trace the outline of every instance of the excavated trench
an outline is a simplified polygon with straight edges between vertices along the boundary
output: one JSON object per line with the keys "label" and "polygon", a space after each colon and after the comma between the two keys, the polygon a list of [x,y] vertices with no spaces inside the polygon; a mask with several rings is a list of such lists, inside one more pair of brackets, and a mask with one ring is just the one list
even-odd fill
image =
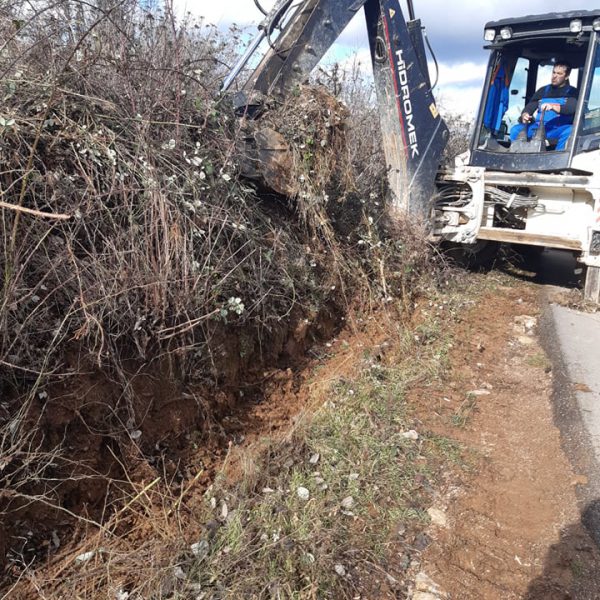
{"label": "excavated trench", "polygon": [[26,565],[35,567],[80,535],[82,523],[100,526],[119,510],[138,485],[158,478],[168,494],[177,496],[195,474],[194,485],[200,493],[213,481],[232,445],[243,445],[261,436],[275,433],[299,411],[307,398],[299,391],[302,370],[311,360],[307,350],[317,348],[337,332],[343,323],[342,308],[331,304],[310,322],[298,313],[288,325],[277,332],[276,339],[262,355],[239,356],[239,331],[223,338],[222,343],[228,346],[220,382],[184,383],[178,380],[172,364],[165,360],[155,366],[131,369],[129,394],[125,398],[121,387],[106,373],[91,369],[53,385],[44,393],[38,394],[25,417],[34,434],[35,462],[31,456],[11,456],[3,474],[7,478],[28,467],[31,475],[15,494],[3,495],[1,506],[3,521],[1,559],[8,575],[4,583],[10,585]]}

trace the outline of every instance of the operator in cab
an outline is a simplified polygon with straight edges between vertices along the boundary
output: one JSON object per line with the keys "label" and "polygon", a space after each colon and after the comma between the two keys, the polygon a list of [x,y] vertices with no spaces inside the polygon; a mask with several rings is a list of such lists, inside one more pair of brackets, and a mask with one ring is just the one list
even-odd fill
{"label": "operator in cab", "polygon": [[564,150],[569,137],[572,131],[572,126],[577,104],[578,90],[569,84],[568,78],[572,67],[565,61],[556,61],[551,76],[551,84],[538,89],[522,112],[518,123],[511,128],[510,135],[511,142],[516,140],[520,133],[525,131],[529,141],[535,134],[543,117],[546,133],[546,139],[551,143],[556,143],[556,150]]}

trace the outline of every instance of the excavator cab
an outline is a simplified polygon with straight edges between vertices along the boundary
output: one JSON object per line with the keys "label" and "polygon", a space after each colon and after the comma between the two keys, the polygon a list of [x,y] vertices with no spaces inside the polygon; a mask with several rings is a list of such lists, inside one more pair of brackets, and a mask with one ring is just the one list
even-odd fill
{"label": "excavator cab", "polygon": [[[526,171],[539,172],[557,171],[577,168],[576,156],[600,148],[600,53],[598,46],[600,19],[597,12],[574,11],[566,13],[556,13],[490,22],[485,26],[484,37],[490,44],[485,47],[491,51],[477,124],[471,147],[471,165],[516,172]],[[521,113],[536,91],[549,85],[553,65],[566,62],[571,68],[567,84],[576,89],[577,109],[574,115],[563,118],[572,123],[564,129],[568,139],[557,147],[556,140],[545,132],[542,124],[532,136],[527,137],[527,130],[517,125]],[[516,139],[511,133],[521,130],[521,135]]]}
{"label": "excavator cab", "polygon": [[[439,173],[434,233],[441,240],[471,249],[474,255],[481,248],[507,243],[559,249],[574,252],[587,269],[584,294],[587,299],[600,303],[600,11],[570,11],[489,22],[483,31],[490,57],[481,102],[469,151],[455,158],[455,169]],[[549,89],[551,70],[565,64],[571,67],[568,84],[576,87],[574,113],[559,125],[572,127],[559,142],[540,124],[530,138],[530,129],[517,124],[519,117],[538,89],[548,85],[541,95],[556,98],[555,91]],[[562,117],[561,110],[551,109],[554,114]],[[546,104],[536,98],[535,106]],[[543,114],[540,123],[548,123]]]}

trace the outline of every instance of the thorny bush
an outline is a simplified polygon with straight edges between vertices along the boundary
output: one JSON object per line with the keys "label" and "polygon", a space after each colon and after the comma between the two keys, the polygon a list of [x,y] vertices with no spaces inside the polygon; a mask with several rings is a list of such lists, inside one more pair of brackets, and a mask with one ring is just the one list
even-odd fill
{"label": "thorny bush", "polygon": [[[430,269],[425,243],[417,236],[386,239],[379,225],[385,220],[380,191],[383,164],[370,135],[361,134],[351,156],[347,151],[343,127],[349,115],[336,100],[323,100],[323,92],[300,90],[301,101],[273,108],[268,118],[282,126],[296,158],[299,192],[292,200],[262,195],[237,173],[236,151],[240,125],[226,100],[218,95],[220,83],[240,48],[239,30],[224,35],[205,23],[177,19],[170,9],[148,13],[134,0],[105,0],[92,3],[70,0],[0,1],[0,83],[3,98],[0,113],[0,268],[2,275],[0,310],[1,475],[5,489],[19,490],[23,483],[42,479],[46,468],[52,467],[52,481],[58,481],[59,448],[35,428],[40,418],[31,415],[32,405],[42,414],[53,382],[68,380],[82,371],[104,372],[126,400],[133,392],[128,380],[132,371],[167,359],[176,380],[223,384],[224,353],[220,343],[224,335],[245,336],[257,364],[278,358],[262,349],[282,350],[274,341],[299,318],[313,320],[325,309],[339,316],[354,302],[405,300],[415,291],[420,272]],[[369,119],[352,118],[353,122],[373,123],[373,105],[363,102]],[[126,424],[127,415],[114,421]]]}
{"label": "thorny bush", "polygon": [[[3,373],[15,383],[27,375],[50,374],[61,370],[64,347],[75,342],[101,366],[110,365],[135,349],[141,358],[182,349],[194,360],[194,371],[209,361],[210,351],[204,348],[212,328],[225,322],[263,327],[287,317],[297,301],[303,303],[321,287],[314,276],[315,262],[323,262],[330,273],[329,255],[319,253],[319,241],[313,237],[314,257],[306,246],[307,232],[294,222],[277,222],[277,215],[256,201],[254,189],[236,176],[234,149],[237,124],[227,103],[217,97],[218,86],[233,53],[232,44],[209,27],[142,12],[134,2],[101,3],[98,8],[65,0],[58,3],[6,3],[0,23],[4,37],[0,66],[4,96],[1,130],[2,239],[1,356]],[[327,137],[345,115],[331,101],[325,107],[321,97],[309,96],[293,113],[290,104],[283,107],[275,119],[288,124],[290,142],[303,161],[311,163],[297,201],[304,222],[320,223],[330,247],[338,242],[323,210],[357,190],[348,173],[333,179],[340,162],[350,169],[340,142],[329,150]],[[40,218],[18,210],[29,209],[44,213]],[[298,165],[299,179],[304,181],[304,164]]]}

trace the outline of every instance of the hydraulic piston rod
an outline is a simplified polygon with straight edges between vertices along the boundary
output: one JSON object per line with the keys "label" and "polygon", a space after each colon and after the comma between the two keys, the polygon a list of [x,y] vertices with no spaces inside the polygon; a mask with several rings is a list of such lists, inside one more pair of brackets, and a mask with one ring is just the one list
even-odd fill
{"label": "hydraulic piston rod", "polygon": [[266,32],[264,27],[255,38],[244,54],[238,61],[222,84],[221,91],[226,92],[241,71],[245,66],[260,44],[266,37]]}
{"label": "hydraulic piston rod", "polygon": [[252,42],[246,51],[234,66],[222,85],[221,92],[227,91],[233,82],[248,62],[251,57],[265,38],[268,38],[273,30],[277,27],[292,3],[292,0],[279,0],[263,21],[259,26],[259,33]]}

